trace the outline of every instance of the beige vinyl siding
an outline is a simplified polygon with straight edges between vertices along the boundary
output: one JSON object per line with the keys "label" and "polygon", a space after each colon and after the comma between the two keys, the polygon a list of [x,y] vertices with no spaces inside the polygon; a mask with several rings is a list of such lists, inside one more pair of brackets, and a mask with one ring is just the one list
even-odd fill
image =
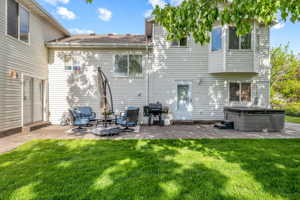
{"label": "beige vinyl siding", "polygon": [[[171,108],[171,119],[174,119],[177,108],[177,81],[192,81],[192,105],[193,103],[192,116],[193,120],[205,120],[218,119],[222,118],[222,110],[219,108],[223,106],[222,96],[223,97],[226,91],[224,87],[224,81],[223,77],[214,77],[208,73],[208,45],[202,46],[195,44],[190,38],[189,40],[187,48],[176,48],[170,47],[169,42],[165,40],[167,32],[161,27],[156,25],[154,28],[153,66],[150,82],[150,102],[154,102],[159,101]],[[199,84],[200,78],[202,83]]]}
{"label": "beige vinyl siding", "polygon": [[[97,84],[97,68],[100,66],[110,82],[113,97],[115,112],[118,113],[124,111],[126,107],[133,106],[142,108],[146,103],[146,55],[145,51],[137,50],[118,50],[84,49],[80,50],[60,49],[51,49],[49,54],[50,58],[49,69],[49,87],[50,121],[54,124],[58,124],[62,121],[64,114],[68,114],[68,109],[77,106],[91,106],[97,114],[97,117],[100,117],[100,99]],[[113,71],[114,67],[114,55],[119,54],[127,54],[143,54],[143,76],[138,78],[124,77],[119,77],[115,75]],[[81,72],[65,71],[65,67],[63,59],[65,55],[71,55],[79,59],[81,68]]]}
{"label": "beige vinyl siding", "polygon": [[[252,82],[252,102],[244,104],[248,106],[252,105],[256,96],[259,98],[259,106],[268,106],[267,94],[268,88],[268,76],[263,75],[261,71],[258,75],[250,73],[235,73],[209,74],[208,63],[213,62],[218,65],[216,68],[221,68],[221,64],[224,54],[220,53],[220,59],[213,60],[213,57],[209,57],[209,50],[208,45],[201,46],[195,43],[189,38],[188,48],[174,48],[169,46],[170,42],[166,41],[167,32],[161,27],[155,24],[154,32],[153,63],[150,78],[150,102],[155,102],[159,101],[171,108],[171,119],[175,118],[176,109],[177,89],[176,83],[179,81],[192,81],[192,120],[214,120],[223,119],[223,106],[234,104],[228,100],[228,92],[229,82],[239,81],[242,82]],[[231,67],[236,70],[241,63],[242,65],[242,61],[247,61],[253,65],[253,55],[252,60],[241,55],[237,55],[236,64]],[[258,66],[265,73],[268,71],[267,66]],[[269,41],[263,41],[262,47],[266,49]],[[266,33],[262,33],[260,37],[267,37]],[[234,64],[236,62],[230,61]]]}
{"label": "beige vinyl siding", "polygon": [[222,72],[226,71],[225,70],[224,62],[225,63],[224,53],[223,49],[215,52],[209,52],[208,57],[209,73],[217,73]]}
{"label": "beige vinyl siding", "polygon": [[[23,126],[22,125],[22,84],[21,77],[22,74],[40,79],[47,80],[48,76],[48,57],[47,49],[44,44],[46,41],[62,37],[63,33],[55,29],[53,26],[30,10],[30,43],[26,44],[10,36],[6,35],[6,6],[5,4],[6,0],[1,0],[0,3],[0,93],[1,95],[0,100],[1,104],[0,111],[0,131],[2,131]],[[9,70],[14,70],[18,72],[19,76],[17,79],[9,78]]]}
{"label": "beige vinyl siding", "polygon": [[252,50],[227,50],[226,53],[226,71],[224,72],[254,72],[254,67],[253,58],[254,54]]}

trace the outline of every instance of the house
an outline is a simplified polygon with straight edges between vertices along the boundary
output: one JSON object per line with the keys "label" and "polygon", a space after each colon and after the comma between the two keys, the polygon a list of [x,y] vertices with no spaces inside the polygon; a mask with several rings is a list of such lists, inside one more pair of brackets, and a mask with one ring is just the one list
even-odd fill
{"label": "house", "polygon": [[0,3],[0,132],[11,130],[18,130],[25,125],[35,122],[42,121],[48,121],[48,69],[48,50],[44,43],[57,38],[69,36],[68,32],[38,4],[33,0],[1,0]]}
{"label": "house", "polygon": [[[216,24],[211,33],[212,38],[210,44],[202,45],[195,43],[192,37],[183,38],[179,41],[167,41],[167,31],[149,18],[145,24],[146,30],[144,35],[116,35],[112,34],[102,35],[71,35],[32,0],[28,1],[24,5],[30,12],[29,31],[30,39],[27,43],[22,41],[23,33],[14,38],[4,31],[1,35],[1,63],[1,89],[1,93],[6,95],[1,97],[0,130],[19,127],[40,120],[49,121],[54,124],[59,124],[64,120],[69,108],[76,106],[91,106],[99,114],[100,100],[97,85],[97,70],[100,66],[110,81],[116,113],[123,111],[129,106],[137,106],[141,108],[150,103],[160,102],[164,105],[169,107],[170,112],[167,117],[169,120],[206,121],[223,119],[223,106],[252,106],[269,107],[270,54],[269,49],[270,42],[269,28],[256,24],[250,34],[241,37],[237,36],[234,26],[223,26]],[[7,24],[5,14],[6,5],[1,6],[1,30],[6,30]],[[38,80],[42,86],[38,91],[37,84]],[[4,2],[12,2],[15,0],[6,0]],[[38,113],[44,113],[40,117]]]}
{"label": "house", "polygon": [[167,41],[167,31],[149,19],[146,23],[146,35],[115,35],[111,34],[105,35],[77,35],[47,43],[49,50],[49,88],[50,122],[57,124],[62,120],[63,114],[69,107],[91,105],[95,111],[99,111],[99,97],[96,79],[98,66],[102,69],[110,82],[113,95],[115,112],[123,111],[127,106],[137,106],[141,108],[149,103],[160,102],[170,108],[169,120],[192,120],[199,121],[224,119],[223,106],[254,106],[269,107],[269,78],[270,74],[269,49],[269,28],[256,25],[252,33],[242,37],[238,37],[234,26],[220,26],[216,25],[212,32],[212,43],[202,46],[194,42],[191,37],[176,41]]}

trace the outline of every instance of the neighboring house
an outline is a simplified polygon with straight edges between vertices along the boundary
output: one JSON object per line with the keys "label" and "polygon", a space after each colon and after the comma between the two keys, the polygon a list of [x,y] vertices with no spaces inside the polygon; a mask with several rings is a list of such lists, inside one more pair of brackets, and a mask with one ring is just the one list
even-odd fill
{"label": "neighboring house", "polygon": [[78,35],[48,43],[50,60],[49,67],[49,87],[50,121],[55,124],[59,123],[69,107],[90,105],[99,114],[99,95],[97,89],[97,68],[101,67],[108,77],[111,85],[116,112],[122,111],[129,106],[137,106],[141,108],[149,103],[159,102],[170,108],[169,120],[218,120],[223,119],[223,106],[256,106],[269,107],[269,77],[270,73],[269,48],[269,28],[256,25],[252,33],[242,37],[237,37],[234,26],[215,26],[212,32],[212,40],[209,44],[202,46],[194,42],[192,38],[184,38],[179,41],[166,41],[167,31],[150,20],[146,23],[146,35]]}
{"label": "neighboring house", "polygon": [[70,34],[41,7],[33,0],[0,0],[0,132],[13,129],[17,129],[31,123],[41,121],[48,121],[48,106],[47,93],[48,83],[48,51],[45,45],[45,42],[58,38],[66,37]]}

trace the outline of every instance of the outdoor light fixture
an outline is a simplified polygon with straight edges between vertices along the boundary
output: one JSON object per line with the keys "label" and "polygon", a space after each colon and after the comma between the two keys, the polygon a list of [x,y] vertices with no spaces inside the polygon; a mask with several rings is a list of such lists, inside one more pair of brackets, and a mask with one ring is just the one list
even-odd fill
{"label": "outdoor light fixture", "polygon": [[10,70],[9,73],[9,77],[14,78],[12,79],[17,79],[19,75],[18,74],[15,70]]}

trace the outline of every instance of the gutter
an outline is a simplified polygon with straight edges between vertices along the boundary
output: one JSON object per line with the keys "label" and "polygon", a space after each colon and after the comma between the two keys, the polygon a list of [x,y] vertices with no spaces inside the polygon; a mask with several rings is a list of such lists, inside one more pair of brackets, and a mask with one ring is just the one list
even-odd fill
{"label": "gutter", "polygon": [[106,49],[115,48],[132,48],[147,49],[147,46],[149,49],[149,46],[145,43],[68,43],[54,42],[45,43],[48,48],[108,48]]}

